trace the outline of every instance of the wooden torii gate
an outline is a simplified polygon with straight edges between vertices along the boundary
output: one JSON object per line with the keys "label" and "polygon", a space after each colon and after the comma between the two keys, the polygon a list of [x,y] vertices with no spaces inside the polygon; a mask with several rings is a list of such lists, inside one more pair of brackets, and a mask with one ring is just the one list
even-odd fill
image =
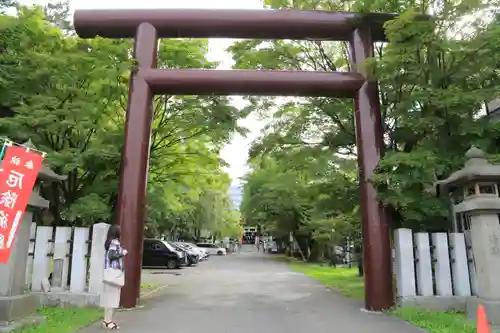
{"label": "wooden torii gate", "polygon": [[283,10],[160,10],[77,10],[74,15],[74,23],[77,34],[84,39],[98,36],[110,38],[135,38],[134,54],[138,67],[131,76],[120,177],[117,218],[122,230],[122,244],[130,251],[125,260],[126,282],[122,290],[121,305],[126,308],[135,307],[140,291],[140,279],[142,259],[143,234],[150,139],[153,115],[152,108],[153,94],[180,95],[253,95],[316,96],[354,98],[357,143],[365,268],[365,309],[378,311],[391,307],[394,302],[390,234],[386,214],[376,197],[377,191],[368,181],[379,161],[383,149],[381,115],[376,81],[371,83],[362,72],[319,72],[297,71],[245,70],[157,69],[158,38],[208,38],[213,37],[259,39],[333,40],[350,42],[352,62],[357,65],[373,55],[373,42],[385,40],[383,24],[395,16],[387,14],[360,14],[356,13]]}

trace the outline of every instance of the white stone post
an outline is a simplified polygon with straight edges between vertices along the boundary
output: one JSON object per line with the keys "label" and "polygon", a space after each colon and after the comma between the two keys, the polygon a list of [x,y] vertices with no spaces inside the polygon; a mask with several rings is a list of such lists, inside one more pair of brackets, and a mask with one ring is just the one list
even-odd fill
{"label": "white stone post", "polygon": [[92,237],[91,252],[90,256],[89,287],[89,293],[99,295],[102,290],[102,283],[104,268],[105,250],[104,245],[110,225],[105,223],[98,223],[93,226]]}
{"label": "white stone post", "polygon": [[431,254],[429,238],[429,233],[414,233],[414,240],[416,248],[416,260],[417,292],[419,296],[432,296],[434,292],[433,289],[432,264],[431,263]]}
{"label": "white stone post", "polygon": [[395,251],[395,264],[397,288],[398,297],[402,298],[413,297],[416,295],[415,277],[414,261],[413,246],[412,231],[409,229],[405,229],[401,228],[396,230],[394,235]]}

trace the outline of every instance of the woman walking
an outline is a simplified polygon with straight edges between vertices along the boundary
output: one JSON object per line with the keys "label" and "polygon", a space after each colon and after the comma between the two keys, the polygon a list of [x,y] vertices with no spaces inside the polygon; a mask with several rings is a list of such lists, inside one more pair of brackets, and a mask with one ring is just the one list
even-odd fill
{"label": "woman walking", "polygon": [[113,320],[114,313],[115,309],[119,307],[121,289],[124,284],[123,261],[123,257],[127,254],[127,250],[122,248],[120,242],[120,227],[117,225],[112,225],[108,231],[107,238],[104,245],[106,251],[105,258],[103,285],[100,301],[100,305],[104,310],[104,314],[103,327],[112,330],[116,330],[120,328]]}

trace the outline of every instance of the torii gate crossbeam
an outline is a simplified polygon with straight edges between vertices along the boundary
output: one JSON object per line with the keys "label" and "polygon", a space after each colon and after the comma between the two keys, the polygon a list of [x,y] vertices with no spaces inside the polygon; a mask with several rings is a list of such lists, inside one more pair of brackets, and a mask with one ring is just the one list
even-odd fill
{"label": "torii gate crossbeam", "polygon": [[321,96],[355,98],[355,114],[365,267],[365,305],[368,310],[384,310],[394,305],[390,234],[386,214],[376,197],[376,189],[368,181],[379,161],[383,149],[381,115],[376,83],[368,80],[362,72],[350,73],[289,71],[262,71],[174,70],[156,69],[158,38],[206,38],[211,37],[236,38],[337,40],[350,42],[352,63],[359,64],[373,55],[373,42],[384,40],[383,23],[395,17],[388,14],[365,14],[333,12],[278,10],[77,10],[74,15],[74,23],[77,34],[81,37],[135,38],[134,55],[139,67],[131,76],[120,177],[117,218],[122,230],[122,242],[129,252],[126,258],[126,282],[122,292],[121,305],[127,308],[135,307],[140,291],[140,282],[145,205],[150,139],[153,113],[152,108],[153,94],[228,95],[232,94],[259,95]]}

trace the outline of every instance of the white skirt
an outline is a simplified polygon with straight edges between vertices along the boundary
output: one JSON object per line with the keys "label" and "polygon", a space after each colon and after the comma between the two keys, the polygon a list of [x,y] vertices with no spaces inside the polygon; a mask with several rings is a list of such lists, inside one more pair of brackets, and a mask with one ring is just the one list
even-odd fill
{"label": "white skirt", "polygon": [[120,299],[121,287],[119,287],[103,282],[103,288],[102,292],[100,296],[100,306],[103,308],[119,308]]}

